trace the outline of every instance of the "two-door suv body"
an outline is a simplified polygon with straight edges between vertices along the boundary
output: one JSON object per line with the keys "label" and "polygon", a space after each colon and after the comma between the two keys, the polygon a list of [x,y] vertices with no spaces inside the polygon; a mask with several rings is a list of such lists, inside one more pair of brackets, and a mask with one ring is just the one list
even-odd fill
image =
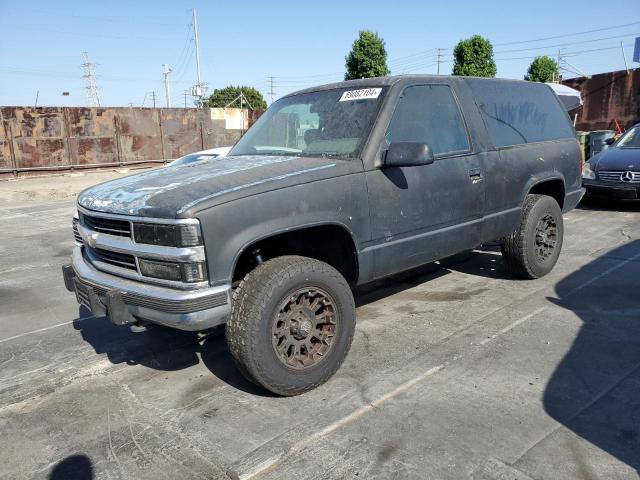
{"label": "two-door suv body", "polygon": [[501,240],[505,265],[519,277],[534,278],[547,274],[557,261],[563,239],[563,213],[575,207],[582,195],[580,154],[573,127],[555,94],[544,83],[444,76],[398,76],[342,82],[305,90],[278,99],[257,121],[225,157],[159,169],[97,185],[80,193],[74,228],[76,243],[71,264],[63,267],[66,286],[95,315],[108,315],[115,324],[142,325],[152,323],[188,330],[203,330],[226,322],[226,334],[231,353],[243,373],[254,382],[283,396],[301,393],[324,382],[339,368],[350,346],[355,328],[355,310],[351,287],[468,250],[490,241]]}

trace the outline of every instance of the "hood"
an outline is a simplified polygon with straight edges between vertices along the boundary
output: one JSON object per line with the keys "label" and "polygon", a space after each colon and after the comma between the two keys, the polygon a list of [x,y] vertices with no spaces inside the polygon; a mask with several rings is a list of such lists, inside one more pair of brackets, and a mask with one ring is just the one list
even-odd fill
{"label": "hood", "polygon": [[128,215],[167,218],[191,217],[198,211],[220,203],[271,190],[345,174],[362,168],[362,163],[358,160],[349,161],[311,157],[283,156],[232,156],[215,158],[184,165],[165,167],[100,184],[83,191],[78,195],[78,205],[91,210]]}
{"label": "hood", "polygon": [[640,171],[640,149],[634,148],[609,148],[604,150],[589,160],[592,167],[596,172],[600,170],[618,170],[622,171],[631,170]]}

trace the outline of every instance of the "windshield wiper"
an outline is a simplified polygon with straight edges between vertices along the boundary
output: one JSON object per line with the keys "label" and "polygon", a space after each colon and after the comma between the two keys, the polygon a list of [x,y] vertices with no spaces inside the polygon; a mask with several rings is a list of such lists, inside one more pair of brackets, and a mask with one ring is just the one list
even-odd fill
{"label": "windshield wiper", "polygon": [[299,156],[311,157],[330,158],[347,159],[354,158],[348,154],[337,152],[301,152]]}
{"label": "windshield wiper", "polygon": [[300,153],[286,151],[276,150],[270,151],[260,150],[253,153],[244,153],[240,155],[249,155],[256,156],[254,155],[267,156],[298,156],[299,154]]}

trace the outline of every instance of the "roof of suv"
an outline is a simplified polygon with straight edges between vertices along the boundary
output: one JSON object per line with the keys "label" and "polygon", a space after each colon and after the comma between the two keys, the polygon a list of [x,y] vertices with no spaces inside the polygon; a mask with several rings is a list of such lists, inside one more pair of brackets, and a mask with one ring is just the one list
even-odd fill
{"label": "roof of suv", "polygon": [[459,80],[472,78],[488,81],[511,82],[524,82],[523,80],[480,77],[441,75],[413,74],[415,75],[397,75],[393,76],[377,77],[337,82],[316,86],[293,92],[283,97],[304,93],[342,88],[358,87],[363,88],[389,86],[403,80],[426,81],[430,80],[447,78]]}

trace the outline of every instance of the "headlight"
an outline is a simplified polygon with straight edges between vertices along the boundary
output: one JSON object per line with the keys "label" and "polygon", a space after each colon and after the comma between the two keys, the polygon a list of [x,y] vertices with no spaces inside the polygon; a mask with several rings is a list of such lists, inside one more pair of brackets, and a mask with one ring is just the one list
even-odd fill
{"label": "headlight", "polygon": [[183,224],[171,225],[139,223],[134,223],[134,238],[137,243],[166,246],[175,247],[187,247],[202,245],[202,240],[199,224]]}
{"label": "headlight", "polygon": [[585,162],[583,165],[582,176],[582,178],[586,179],[590,179],[592,180],[596,178],[594,171],[592,170],[589,162]]}
{"label": "headlight", "polygon": [[142,259],[139,257],[138,262],[141,274],[148,277],[181,282],[192,283],[207,281],[207,271],[206,266],[203,262],[181,263]]}

